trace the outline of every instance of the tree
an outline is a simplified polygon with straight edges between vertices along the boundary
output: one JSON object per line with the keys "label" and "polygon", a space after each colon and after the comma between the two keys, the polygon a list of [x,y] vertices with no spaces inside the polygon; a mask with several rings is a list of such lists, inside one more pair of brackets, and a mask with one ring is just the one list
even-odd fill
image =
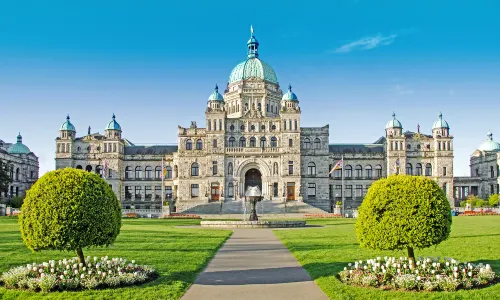
{"label": "tree", "polygon": [[10,173],[12,166],[5,162],[0,159],[0,193],[5,192],[7,191],[9,186],[12,182],[12,178],[10,174]]}
{"label": "tree", "polygon": [[452,222],[450,205],[445,194],[435,181],[422,176],[395,175],[377,181],[370,187],[358,211],[358,219],[356,223],[356,234],[361,247],[382,250],[407,250],[410,263],[414,266],[415,261],[414,248],[420,249],[436,245],[448,238]]}
{"label": "tree", "polygon": [[493,207],[494,206],[498,205],[499,201],[499,194],[493,194],[489,197],[488,201],[489,205]]}
{"label": "tree", "polygon": [[17,197],[12,198],[10,202],[11,207],[16,208],[21,208],[22,204],[23,204],[24,198],[20,196],[15,196]]}
{"label": "tree", "polygon": [[120,232],[121,222],[121,209],[120,204],[112,190],[99,175],[81,170],[69,168],[65,168],[47,173],[38,180],[27,193],[19,218],[22,238],[29,249],[36,251],[48,249],[75,251],[79,258],[79,262],[85,264],[82,248],[92,246],[107,246],[113,243]]}

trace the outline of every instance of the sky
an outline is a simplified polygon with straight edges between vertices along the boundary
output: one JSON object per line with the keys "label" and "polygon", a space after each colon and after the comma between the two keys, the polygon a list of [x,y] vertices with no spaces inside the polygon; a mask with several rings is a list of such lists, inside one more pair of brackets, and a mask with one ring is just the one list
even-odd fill
{"label": "sky", "polygon": [[500,82],[500,4],[495,1],[380,1],[357,0],[321,1],[93,1],[0,1],[0,139],[13,143],[19,131],[24,142],[40,159],[40,175],[55,168],[55,139],[59,134],[58,130],[68,113],[80,136],[85,135],[90,125],[92,132],[102,132],[114,113],[123,130],[123,136],[136,144],[168,144],[177,142],[177,125],[188,126],[192,120],[204,125],[206,102],[215,85],[226,86],[231,69],[246,58],[246,46],[251,24],[260,43],[259,58],[273,66],[283,90],[290,82],[300,101],[302,126],[309,127],[330,125],[330,143],[372,143],[385,134],[385,125],[394,111],[406,130],[416,131],[419,123],[422,133],[429,133],[440,112],[449,124],[454,138],[454,176],[469,175],[469,156],[484,141],[489,130],[500,140],[499,108]]}

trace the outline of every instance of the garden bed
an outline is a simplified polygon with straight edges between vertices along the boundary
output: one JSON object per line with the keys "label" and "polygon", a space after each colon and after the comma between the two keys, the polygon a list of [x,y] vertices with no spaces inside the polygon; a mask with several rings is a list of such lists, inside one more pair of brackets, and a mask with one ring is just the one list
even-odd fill
{"label": "garden bed", "polygon": [[198,215],[192,214],[172,214],[165,216],[162,218],[167,219],[200,219],[202,218]]}
{"label": "garden bed", "polygon": [[454,291],[458,289],[470,289],[491,284],[497,280],[496,274],[491,268],[489,264],[485,265],[481,264],[461,263],[453,259],[440,260],[435,258],[422,258],[416,259],[415,268],[410,265],[408,258],[404,257],[397,259],[393,257],[377,257],[376,259],[372,259],[350,263],[338,275],[340,280],[346,284],[369,287],[377,287],[383,289],[398,289],[412,291]]}
{"label": "garden bed", "polygon": [[340,214],[306,214],[303,216],[307,219],[316,219],[333,218],[342,218],[344,217]]}
{"label": "garden bed", "polygon": [[95,257],[92,259],[88,256],[84,264],[78,262],[77,258],[59,260],[55,261],[44,262],[40,264],[35,263],[13,268],[1,275],[0,282],[7,288],[46,292],[55,291],[112,288],[141,284],[155,279],[158,275],[152,267],[144,265],[137,265],[133,259],[129,264],[125,258],[111,258],[105,257]]}

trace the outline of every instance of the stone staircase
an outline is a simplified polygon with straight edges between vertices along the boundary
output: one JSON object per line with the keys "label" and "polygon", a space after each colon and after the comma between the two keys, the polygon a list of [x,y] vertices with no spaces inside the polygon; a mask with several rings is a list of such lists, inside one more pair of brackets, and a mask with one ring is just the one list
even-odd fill
{"label": "stone staircase", "polygon": [[322,210],[326,212],[330,212],[331,208],[330,207],[330,200],[328,199],[305,199],[304,201],[308,204],[312,206]]}
{"label": "stone staircase", "polygon": [[[177,207],[177,213],[196,214],[201,214],[199,215],[208,214],[212,215],[221,214],[243,214],[245,211],[243,204],[245,202],[241,201],[228,201],[223,203],[221,208],[221,202],[199,203],[181,203]],[[325,214],[327,211],[304,202],[296,201],[289,201],[285,203],[281,201],[275,201],[263,200],[257,204],[256,208],[258,214],[284,214],[288,213],[303,214]],[[246,203],[246,212],[248,214],[250,210],[250,204]]]}

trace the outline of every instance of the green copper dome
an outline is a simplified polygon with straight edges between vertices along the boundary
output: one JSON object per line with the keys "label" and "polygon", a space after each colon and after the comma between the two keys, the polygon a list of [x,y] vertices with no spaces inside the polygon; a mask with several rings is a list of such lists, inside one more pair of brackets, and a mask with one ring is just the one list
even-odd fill
{"label": "green copper dome", "polygon": [[117,130],[121,131],[121,126],[116,122],[115,117],[116,119],[114,112],[112,116],[112,121],[109,122],[105,130]]}
{"label": "green copper dome", "polygon": [[394,112],[392,115],[393,119],[389,121],[386,125],[386,129],[391,128],[402,128],[402,125],[400,121],[396,119],[396,116]]}
{"label": "green copper dome", "polygon": [[493,134],[490,132],[488,132],[486,141],[483,142],[478,149],[482,151],[496,152],[500,151],[500,143],[493,141]]}
{"label": "green copper dome", "polygon": [[253,28],[251,28],[251,37],[247,44],[248,51],[247,60],[240,63],[233,69],[229,77],[229,84],[243,80],[252,78],[256,78],[264,80],[273,83],[277,84],[278,82],[276,74],[272,67],[268,64],[258,58],[258,50],[259,44],[257,40],[254,35]]}
{"label": "green copper dome", "polygon": [[283,94],[282,100],[287,100],[298,101],[298,98],[295,93],[292,92],[292,87],[289,83],[288,90],[284,95]]}
{"label": "green copper dome", "polygon": [[449,125],[448,124],[442,117],[442,113],[439,114],[439,119],[434,123],[432,129],[441,128],[445,128],[449,129]]}
{"label": "green copper dome", "polygon": [[66,120],[63,124],[62,123],[60,130],[63,131],[71,131],[76,132],[76,130],[74,126],[70,121],[70,118],[68,114]]}
{"label": "green copper dome", "polygon": [[208,99],[210,101],[224,101],[224,99],[222,95],[218,92],[218,87],[216,84],[214,92],[212,93]]}
{"label": "green copper dome", "polygon": [[25,145],[22,142],[22,137],[19,132],[19,134],[17,137],[17,143],[10,146],[7,151],[10,154],[28,154],[31,152],[29,148]]}

